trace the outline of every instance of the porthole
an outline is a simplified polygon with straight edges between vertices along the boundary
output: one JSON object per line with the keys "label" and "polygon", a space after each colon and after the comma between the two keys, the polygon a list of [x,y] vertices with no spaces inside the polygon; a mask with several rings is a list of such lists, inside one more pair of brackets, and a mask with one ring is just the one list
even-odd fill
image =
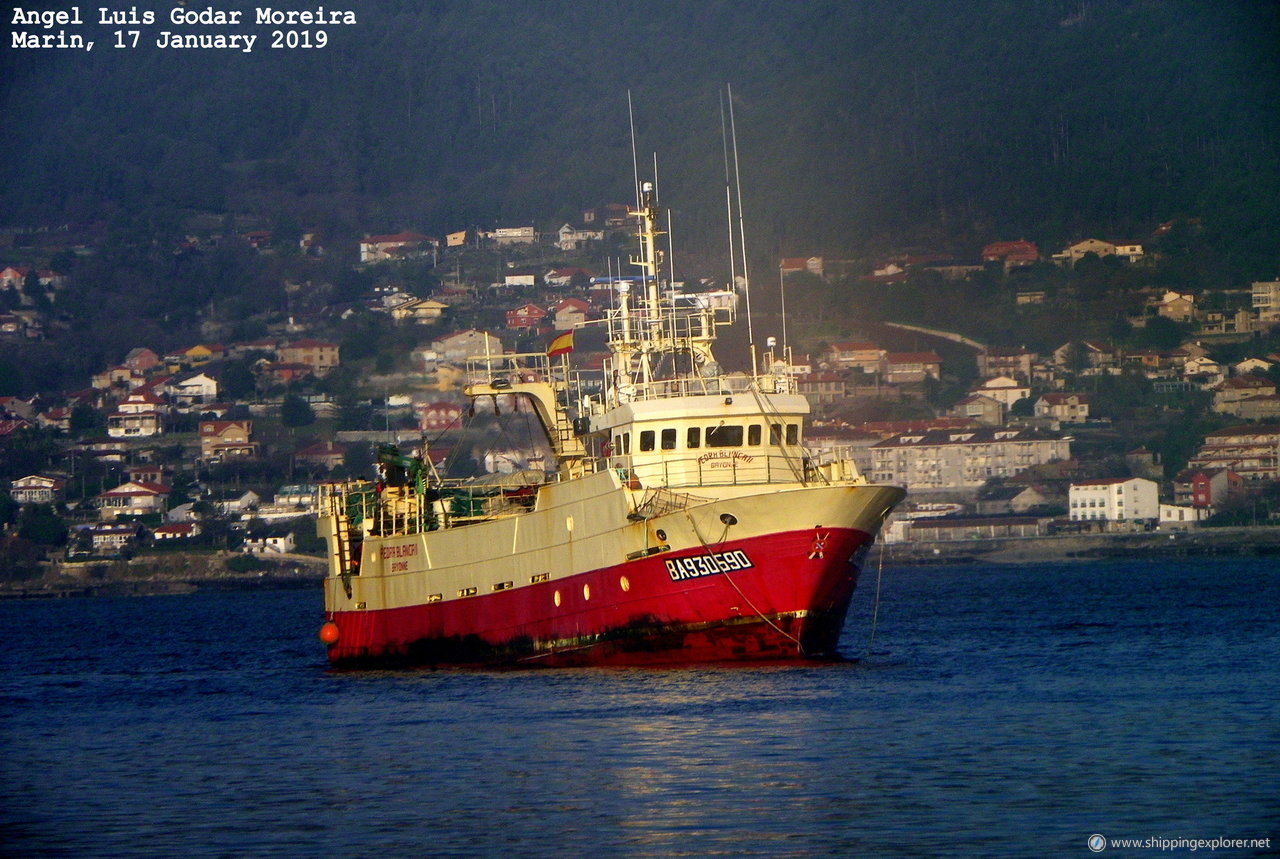
{"label": "porthole", "polygon": [[582,590],[584,600],[590,600],[590,588],[589,584],[584,584]]}
{"label": "porthole", "polygon": [[555,606],[558,607],[561,605],[562,600],[560,591],[556,590],[553,595],[553,601]]}
{"label": "porthole", "polygon": [[620,577],[619,582],[621,589],[625,592],[629,592],[630,588],[630,583],[628,578],[625,575]]}

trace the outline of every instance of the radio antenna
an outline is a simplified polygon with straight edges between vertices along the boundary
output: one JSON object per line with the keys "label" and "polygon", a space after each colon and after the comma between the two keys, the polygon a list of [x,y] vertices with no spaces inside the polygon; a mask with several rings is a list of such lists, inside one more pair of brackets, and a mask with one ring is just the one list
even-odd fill
{"label": "radio antenna", "polygon": [[728,133],[726,121],[723,90],[719,93],[720,105],[720,116],[722,128],[722,141],[726,205],[726,213],[728,236],[728,253],[730,268],[729,288],[731,292],[736,291],[736,268],[731,185],[729,162],[729,154]]}
{"label": "radio antenna", "polygon": [[734,179],[737,196],[739,239],[742,253],[744,286],[744,292],[746,297],[749,347],[751,354],[753,378],[758,372],[755,346],[750,291],[742,202],[741,187],[736,131],[731,84],[726,84],[728,100],[730,128],[733,147]]}

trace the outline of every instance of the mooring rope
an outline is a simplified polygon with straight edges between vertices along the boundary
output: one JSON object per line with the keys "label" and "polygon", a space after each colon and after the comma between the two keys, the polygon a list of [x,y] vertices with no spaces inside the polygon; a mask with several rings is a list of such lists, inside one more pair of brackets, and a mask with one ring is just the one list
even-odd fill
{"label": "mooring rope", "polygon": [[864,658],[870,656],[873,645],[878,623],[878,612],[881,596],[881,589],[884,557],[885,551],[885,544],[881,542],[879,548],[876,583],[876,587],[873,602],[873,612],[870,632],[864,653]]}

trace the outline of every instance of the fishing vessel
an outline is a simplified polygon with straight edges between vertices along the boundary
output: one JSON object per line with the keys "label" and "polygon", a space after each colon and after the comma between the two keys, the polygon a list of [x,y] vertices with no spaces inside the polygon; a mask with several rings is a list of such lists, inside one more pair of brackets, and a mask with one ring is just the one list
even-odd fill
{"label": "fishing vessel", "polygon": [[684,294],[664,279],[656,190],[647,181],[639,189],[634,212],[639,242],[634,277],[613,283],[614,304],[602,317],[609,352],[597,374],[575,371],[568,360],[573,333],[558,336],[544,353],[492,355],[470,361],[465,394],[474,402],[523,403],[545,432],[551,460],[543,470],[522,469],[501,477],[450,479],[438,475],[425,458],[385,446],[377,455],[378,480],[325,485],[320,501],[319,532],[327,540],[329,560],[321,637],[334,667],[649,665],[837,658],[840,635],[866,553],[904,489],[870,484],[845,454],[815,456],[803,446],[808,403],[798,390],[789,350],[770,339],[763,351],[751,346],[751,372],[726,373],[711,351],[719,328],[736,320],[734,295]]}

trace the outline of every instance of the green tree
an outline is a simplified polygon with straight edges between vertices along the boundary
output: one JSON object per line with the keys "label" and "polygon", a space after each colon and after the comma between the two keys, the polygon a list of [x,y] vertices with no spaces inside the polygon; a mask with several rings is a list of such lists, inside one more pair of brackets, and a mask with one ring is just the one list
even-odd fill
{"label": "green tree", "polygon": [[50,546],[60,546],[66,542],[67,534],[66,524],[50,504],[26,505],[19,516],[18,536],[35,544]]}
{"label": "green tree", "polygon": [[315,415],[314,411],[308,402],[300,396],[293,394],[285,395],[281,408],[281,420],[286,427],[295,428],[309,425],[315,422]]}
{"label": "green tree", "polygon": [[348,446],[344,455],[343,464],[348,474],[353,477],[368,477],[372,472],[374,460],[372,447],[367,443],[355,443]]}
{"label": "green tree", "polygon": [[73,407],[69,421],[70,430],[73,435],[80,437],[98,434],[105,430],[107,422],[104,414],[97,409],[85,403],[81,403]]}
{"label": "green tree", "polygon": [[234,401],[243,399],[254,393],[256,386],[256,379],[247,360],[233,360],[225,363],[219,377],[220,395],[223,399]]}
{"label": "green tree", "polygon": [[1135,333],[1134,339],[1137,344],[1143,347],[1165,351],[1177,348],[1186,338],[1190,330],[1189,326],[1161,316],[1155,316],[1148,319],[1146,326]]}
{"label": "green tree", "polygon": [[37,578],[41,574],[40,561],[45,557],[45,552],[31,541],[18,537],[0,535],[0,580],[19,581]]}

